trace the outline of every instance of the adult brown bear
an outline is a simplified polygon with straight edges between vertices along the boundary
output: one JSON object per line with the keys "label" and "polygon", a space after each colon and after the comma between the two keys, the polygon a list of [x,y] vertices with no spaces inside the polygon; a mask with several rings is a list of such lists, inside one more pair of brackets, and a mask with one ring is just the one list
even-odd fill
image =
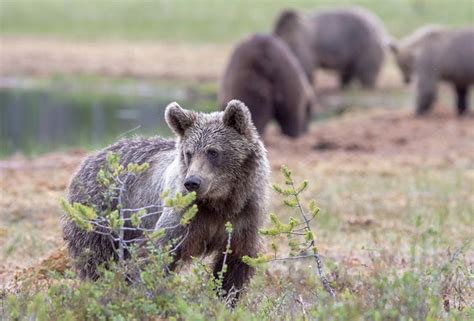
{"label": "adult brown bear", "polygon": [[297,60],[285,44],[274,36],[261,34],[255,34],[239,42],[235,47],[221,81],[218,99],[218,104],[222,110],[230,99],[239,99],[247,105],[251,113],[253,121],[260,135],[263,135],[266,126],[271,119],[275,119],[280,126],[283,134],[292,137],[298,137],[306,132],[311,116],[312,107],[315,103],[314,92],[304,75],[303,71]]}
{"label": "adult brown bear", "polygon": [[436,97],[437,89],[437,84],[441,79],[452,83],[457,95],[457,109],[459,115],[463,115],[468,107],[469,86],[474,85],[474,27],[457,29],[451,29],[431,25],[420,28],[397,44],[391,46],[406,83],[410,82],[413,74],[417,76],[417,102],[416,111],[417,115],[426,114],[431,108]]}
{"label": "adult brown bear", "polygon": [[341,87],[346,87],[355,77],[365,87],[371,88],[375,86],[377,78],[384,61],[386,40],[389,39],[382,24],[376,16],[365,10],[358,8],[330,8],[306,14],[291,10],[285,10],[277,17],[273,33],[285,41],[301,63],[309,80],[313,83],[313,72],[318,68],[333,70],[339,74]]}

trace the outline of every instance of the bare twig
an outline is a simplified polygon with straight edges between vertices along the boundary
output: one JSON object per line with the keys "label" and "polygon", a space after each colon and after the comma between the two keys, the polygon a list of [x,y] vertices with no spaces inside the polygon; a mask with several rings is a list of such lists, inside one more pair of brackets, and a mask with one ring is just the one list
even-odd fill
{"label": "bare twig", "polygon": [[127,135],[141,128],[141,125],[140,125],[136,126],[136,127],[129,130],[119,135],[118,135],[116,139],[119,139],[126,136]]}
{"label": "bare twig", "polygon": [[221,270],[221,276],[223,279],[224,271],[226,266],[226,262],[228,254],[230,251],[231,242],[232,238],[232,232],[229,232],[228,235],[226,247],[225,251],[223,253],[224,255]]}
{"label": "bare twig", "polygon": [[[141,210],[146,210],[150,208],[163,208],[163,206],[157,205],[149,205],[139,208],[134,208],[128,209],[130,208],[123,209],[124,212],[137,212]],[[155,213],[159,213],[157,212],[152,212]]]}
{"label": "bare twig", "polygon": [[308,319],[305,307],[305,303],[301,295],[301,293],[298,298],[298,299],[295,300],[296,302],[300,304],[302,312],[304,319],[305,320],[307,320]]}
{"label": "bare twig", "polygon": [[314,258],[315,256],[314,252],[313,254],[305,255],[296,256],[292,256],[281,258],[274,258],[269,260],[269,262],[276,261],[297,260],[296,259]]}
{"label": "bare twig", "polygon": [[[312,252],[313,252],[313,256],[316,262],[316,268],[323,286],[328,293],[335,299],[336,295],[324,273],[322,261],[319,255],[315,249],[315,242],[313,238],[310,243],[310,247]],[[297,205],[296,206],[299,210],[304,220],[306,227],[306,231],[311,232],[310,220],[308,219],[304,210],[301,203],[298,193],[294,193],[293,195],[295,199]],[[298,190],[295,188],[293,180],[291,181],[291,186],[294,191]]]}
{"label": "bare twig", "polygon": [[[118,208],[119,209],[120,219],[123,224],[124,221],[124,212],[122,211],[123,203],[123,193],[125,192],[126,188],[125,184],[127,181],[131,173],[127,173],[123,183],[119,178],[120,177],[115,177],[116,179],[121,185],[119,192],[117,209]],[[122,227],[119,231],[119,254],[118,252],[119,261],[122,261],[124,258],[124,230]]]}
{"label": "bare twig", "polygon": [[186,228],[186,232],[185,234],[177,244],[169,251],[168,250],[168,254],[171,254],[175,252],[179,247],[180,246],[183,244],[186,239],[189,234],[189,228]]}

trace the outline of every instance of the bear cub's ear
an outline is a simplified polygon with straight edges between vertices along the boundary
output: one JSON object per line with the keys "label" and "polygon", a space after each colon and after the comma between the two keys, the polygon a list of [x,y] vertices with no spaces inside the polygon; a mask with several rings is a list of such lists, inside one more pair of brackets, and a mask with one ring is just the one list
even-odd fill
{"label": "bear cub's ear", "polygon": [[171,102],[166,108],[165,113],[165,119],[169,127],[179,136],[183,136],[186,130],[193,125],[195,118],[192,112],[182,109],[179,104],[175,102]]}
{"label": "bear cub's ear", "polygon": [[254,126],[251,119],[251,115],[246,105],[242,102],[238,100],[232,100],[228,103],[224,112],[223,119],[223,123],[228,126],[233,128],[242,135],[250,135],[251,131]]}
{"label": "bear cub's ear", "polygon": [[392,53],[397,54],[399,53],[399,50],[397,42],[393,39],[388,43],[388,46]]}

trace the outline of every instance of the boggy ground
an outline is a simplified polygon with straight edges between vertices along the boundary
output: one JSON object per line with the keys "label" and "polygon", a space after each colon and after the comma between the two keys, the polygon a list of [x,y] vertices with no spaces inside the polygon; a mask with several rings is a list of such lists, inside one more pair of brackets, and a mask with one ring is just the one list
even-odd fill
{"label": "boggy ground", "polygon": [[[297,180],[308,179],[311,185],[305,197],[316,199],[322,210],[314,226],[320,251],[332,268],[342,267],[359,275],[390,267],[403,269],[407,262],[412,241],[428,228],[436,231],[436,241],[423,250],[427,260],[447,260],[448,256],[462,247],[468,265],[474,266],[474,255],[471,244],[474,215],[474,116],[458,119],[450,109],[446,108],[422,119],[414,117],[410,111],[386,111],[352,112],[325,122],[313,124],[309,133],[301,139],[293,140],[281,136],[275,127],[269,128],[265,140],[273,170],[272,181],[282,182],[278,168],[284,163],[292,169]],[[31,159],[16,156],[0,161],[0,287],[5,286],[22,268],[31,267],[26,273],[36,272],[40,279],[45,267],[61,271],[67,265],[62,252],[56,252],[62,245],[59,200],[65,193],[69,178],[87,153],[81,149],[72,151],[52,153]],[[272,210],[285,220],[290,214],[276,194],[272,194]],[[374,257],[381,258],[375,264]],[[50,255],[48,260],[39,262]]]}

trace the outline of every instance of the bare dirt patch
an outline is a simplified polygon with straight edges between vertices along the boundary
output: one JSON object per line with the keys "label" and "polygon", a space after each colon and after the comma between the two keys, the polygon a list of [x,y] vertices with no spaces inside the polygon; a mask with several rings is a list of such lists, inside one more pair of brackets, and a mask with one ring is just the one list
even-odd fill
{"label": "bare dirt patch", "polygon": [[342,117],[322,123],[313,124],[311,131],[302,138],[295,140],[278,135],[276,128],[270,128],[265,139],[273,164],[277,166],[282,163],[303,163],[309,165],[329,161],[339,161],[351,164],[372,159],[387,160],[396,164],[409,164],[423,166],[435,165],[439,166],[448,165],[454,167],[462,167],[471,166],[474,162],[474,114],[461,118],[457,117],[453,109],[445,107],[435,111],[430,115],[423,118],[415,117],[411,110],[393,111],[383,111],[377,110],[363,113],[359,112],[348,113]]}

